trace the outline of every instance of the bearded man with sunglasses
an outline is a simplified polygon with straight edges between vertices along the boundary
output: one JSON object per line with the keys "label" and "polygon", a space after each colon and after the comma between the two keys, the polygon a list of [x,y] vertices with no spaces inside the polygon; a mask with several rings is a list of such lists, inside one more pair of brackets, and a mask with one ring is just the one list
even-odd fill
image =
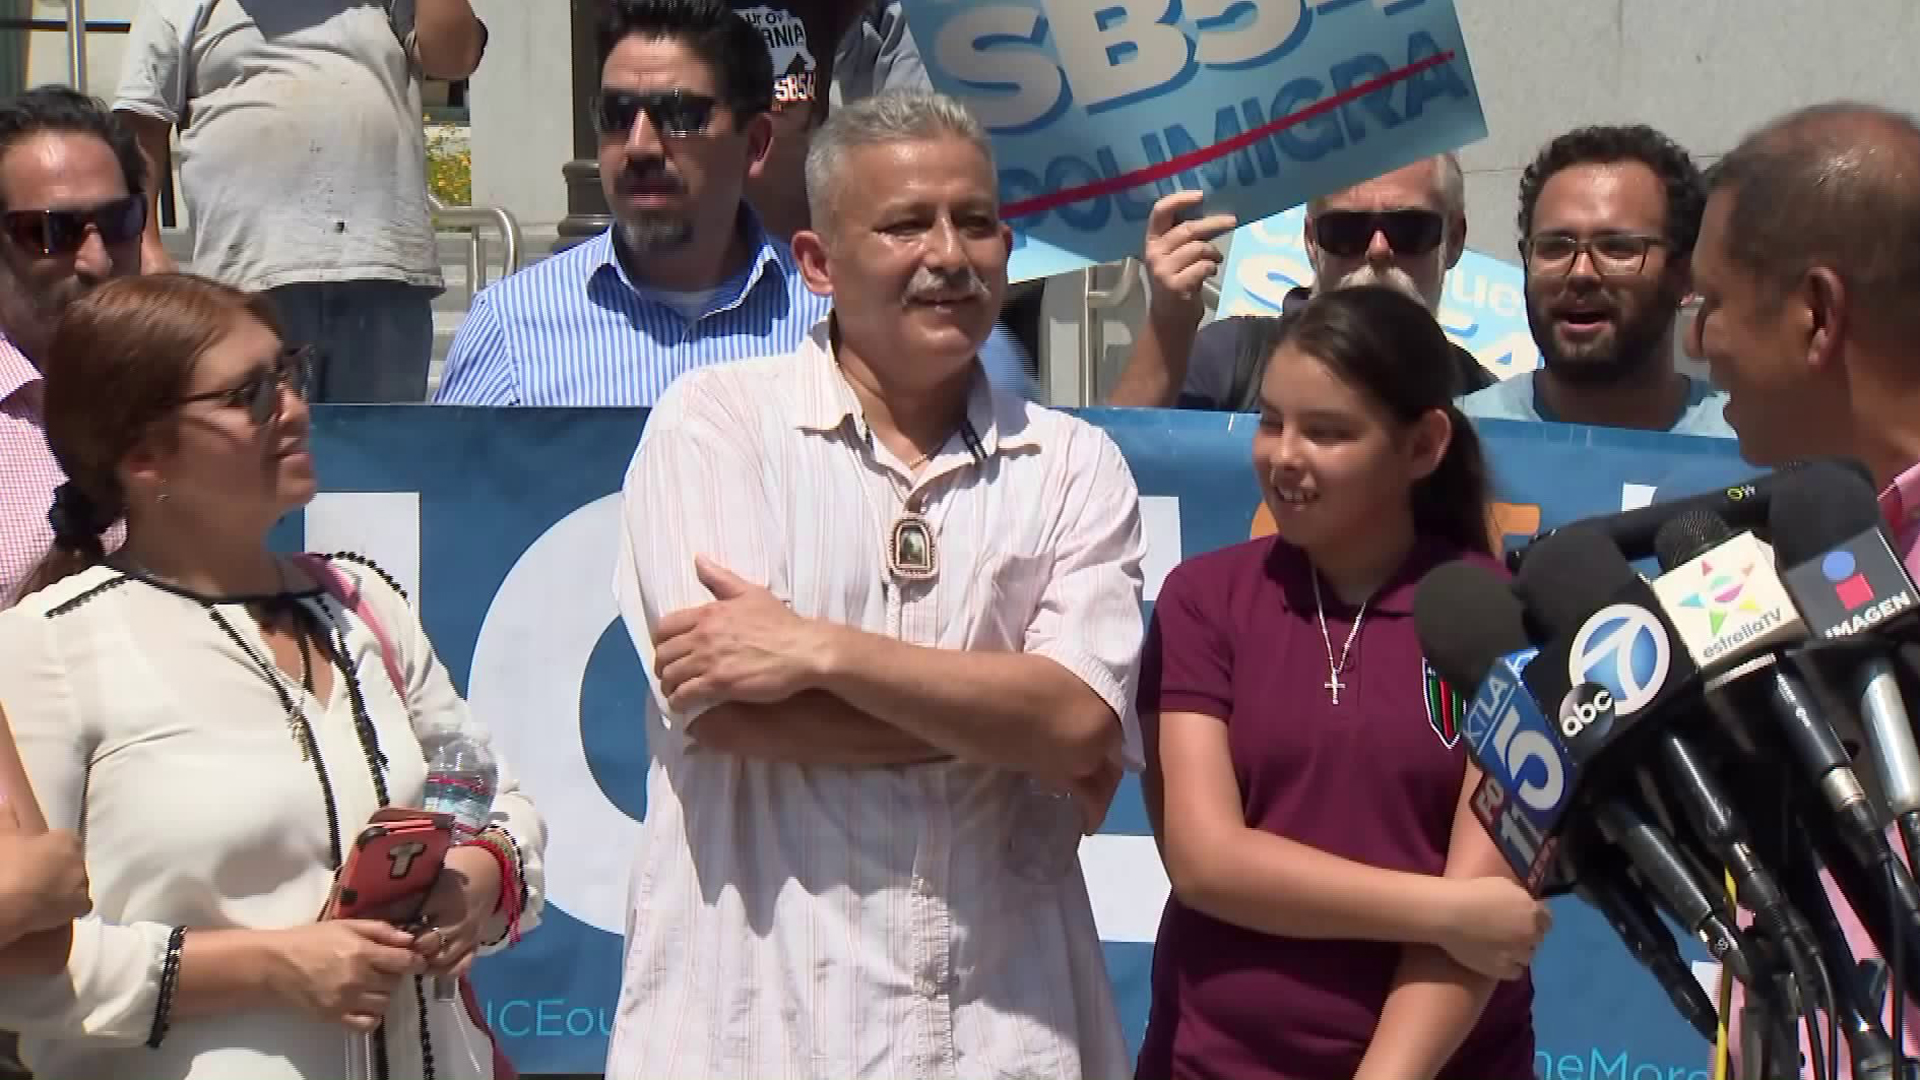
{"label": "bearded man with sunglasses", "polygon": [[46,444],[40,409],[42,379],[38,365],[67,306],[96,285],[140,271],[140,236],[145,223],[145,165],[132,135],[94,100],[61,86],[46,86],[24,92],[0,106],[0,608],[5,604],[52,539],[47,517],[54,490],[65,478]]}
{"label": "bearded man with sunglasses", "polygon": [[[1201,193],[1188,191],[1165,196],[1156,203],[1148,221],[1144,255],[1152,285],[1147,324],[1109,400],[1113,406],[1172,407],[1219,411],[1257,411],[1257,395],[1270,350],[1266,336],[1250,333],[1266,316],[1241,316],[1216,320],[1203,328],[1202,285],[1218,272],[1222,255],[1211,242],[1238,225],[1232,214],[1192,217],[1201,205]],[[1304,304],[1313,291],[1374,283],[1397,287],[1437,313],[1447,272],[1460,260],[1465,241],[1464,183],[1458,160],[1450,153],[1427,159],[1309,202],[1304,241],[1315,275],[1315,286],[1291,290],[1283,301],[1282,321]],[[1455,346],[1456,393],[1465,393],[1490,385],[1494,378],[1466,351]]]}
{"label": "bearded man with sunglasses", "polygon": [[1521,177],[1519,221],[1529,324],[1545,365],[1467,397],[1460,405],[1469,417],[1561,422],[1731,438],[1722,413],[1725,395],[1675,368],[1674,332],[1681,305],[1691,290],[1691,258],[1706,198],[1700,172],[1683,149],[1649,126],[1586,126],[1549,142]]}
{"label": "bearded man with sunglasses", "polygon": [[494,406],[649,407],[679,375],[714,363],[792,350],[831,305],[802,282],[788,245],[770,236],[745,198],[746,185],[766,167],[775,133],[770,115],[774,94],[770,55],[761,32],[720,0],[616,0],[606,5],[600,30],[601,92],[595,107],[601,181],[615,224],[606,232],[481,291],[452,345],[437,403]]}

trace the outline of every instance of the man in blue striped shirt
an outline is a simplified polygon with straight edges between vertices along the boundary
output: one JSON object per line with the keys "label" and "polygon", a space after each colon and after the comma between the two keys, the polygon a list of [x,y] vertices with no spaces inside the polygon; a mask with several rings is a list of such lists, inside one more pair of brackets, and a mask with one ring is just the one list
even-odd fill
{"label": "man in blue striped shirt", "polygon": [[803,284],[786,243],[769,238],[742,196],[746,181],[761,170],[772,142],[770,58],[761,34],[720,0],[615,0],[607,6],[600,33],[602,88],[595,112],[602,183],[616,223],[608,232],[481,291],[455,339],[436,402],[468,405],[650,406],[678,375],[713,363],[793,350],[831,305]]}

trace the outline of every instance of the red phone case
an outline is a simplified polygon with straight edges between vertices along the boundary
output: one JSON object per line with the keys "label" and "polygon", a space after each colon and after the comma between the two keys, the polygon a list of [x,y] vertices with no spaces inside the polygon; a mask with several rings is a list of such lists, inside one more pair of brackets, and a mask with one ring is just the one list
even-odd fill
{"label": "red phone case", "polygon": [[452,816],[414,811],[400,815],[384,810],[358,835],[336,880],[335,890],[325,914],[329,918],[394,917],[390,907],[412,897],[423,902],[452,844]]}

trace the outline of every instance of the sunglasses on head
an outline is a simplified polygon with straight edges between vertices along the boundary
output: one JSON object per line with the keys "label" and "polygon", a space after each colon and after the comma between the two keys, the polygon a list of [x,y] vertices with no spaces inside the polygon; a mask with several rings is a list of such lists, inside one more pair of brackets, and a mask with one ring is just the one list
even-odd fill
{"label": "sunglasses on head", "polygon": [[272,364],[259,367],[244,380],[232,387],[183,397],[178,404],[185,405],[202,401],[216,401],[225,407],[244,409],[253,425],[263,426],[277,419],[281,415],[283,387],[304,398],[307,393],[309,376],[315,351],[313,345],[285,348]]}
{"label": "sunglasses on head", "polygon": [[706,128],[719,102],[713,97],[685,90],[676,89],[661,91],[603,90],[596,111],[596,124],[601,134],[608,135],[624,135],[629,133],[641,114],[645,114],[659,133],[667,137],[685,137],[697,134]]}
{"label": "sunglasses on head", "polygon": [[1312,227],[1317,247],[1341,258],[1359,258],[1368,250],[1376,233],[1384,235],[1394,253],[1401,256],[1419,256],[1431,253],[1442,241],[1445,223],[1441,215],[1427,210],[1406,209],[1374,213],[1351,211],[1329,211],[1313,217]]}
{"label": "sunglasses on head", "polygon": [[105,245],[114,246],[138,240],[147,224],[148,202],[144,195],[138,193],[86,208],[9,211],[0,215],[0,226],[14,245],[41,257],[72,254],[83,245],[89,226],[96,231]]}

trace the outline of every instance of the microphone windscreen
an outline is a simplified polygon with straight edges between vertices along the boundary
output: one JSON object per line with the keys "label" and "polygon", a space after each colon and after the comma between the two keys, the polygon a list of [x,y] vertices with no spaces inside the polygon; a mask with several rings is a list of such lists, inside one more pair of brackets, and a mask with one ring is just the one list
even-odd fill
{"label": "microphone windscreen", "polygon": [[1414,597],[1415,629],[1428,661],[1440,678],[1464,697],[1474,693],[1498,658],[1531,646],[1524,627],[1520,604],[1505,581],[1483,566],[1463,561],[1451,561],[1431,569],[1420,582]]}
{"label": "microphone windscreen", "polygon": [[1770,507],[1769,524],[1776,560],[1783,567],[1797,566],[1812,561],[1883,524],[1876,495],[1870,483],[1858,472],[1840,463],[1822,461],[1797,472],[1776,491]]}
{"label": "microphone windscreen", "polygon": [[1634,571],[1613,541],[1597,529],[1574,525],[1542,540],[1533,548],[1515,581],[1514,589],[1523,603],[1527,617],[1535,622],[1544,640],[1574,635],[1590,616],[1607,605],[1636,578]]}
{"label": "microphone windscreen", "polygon": [[1655,536],[1655,550],[1659,566],[1664,573],[1681,566],[1732,538],[1735,533],[1719,515],[1703,508],[1683,512],[1662,526]]}

